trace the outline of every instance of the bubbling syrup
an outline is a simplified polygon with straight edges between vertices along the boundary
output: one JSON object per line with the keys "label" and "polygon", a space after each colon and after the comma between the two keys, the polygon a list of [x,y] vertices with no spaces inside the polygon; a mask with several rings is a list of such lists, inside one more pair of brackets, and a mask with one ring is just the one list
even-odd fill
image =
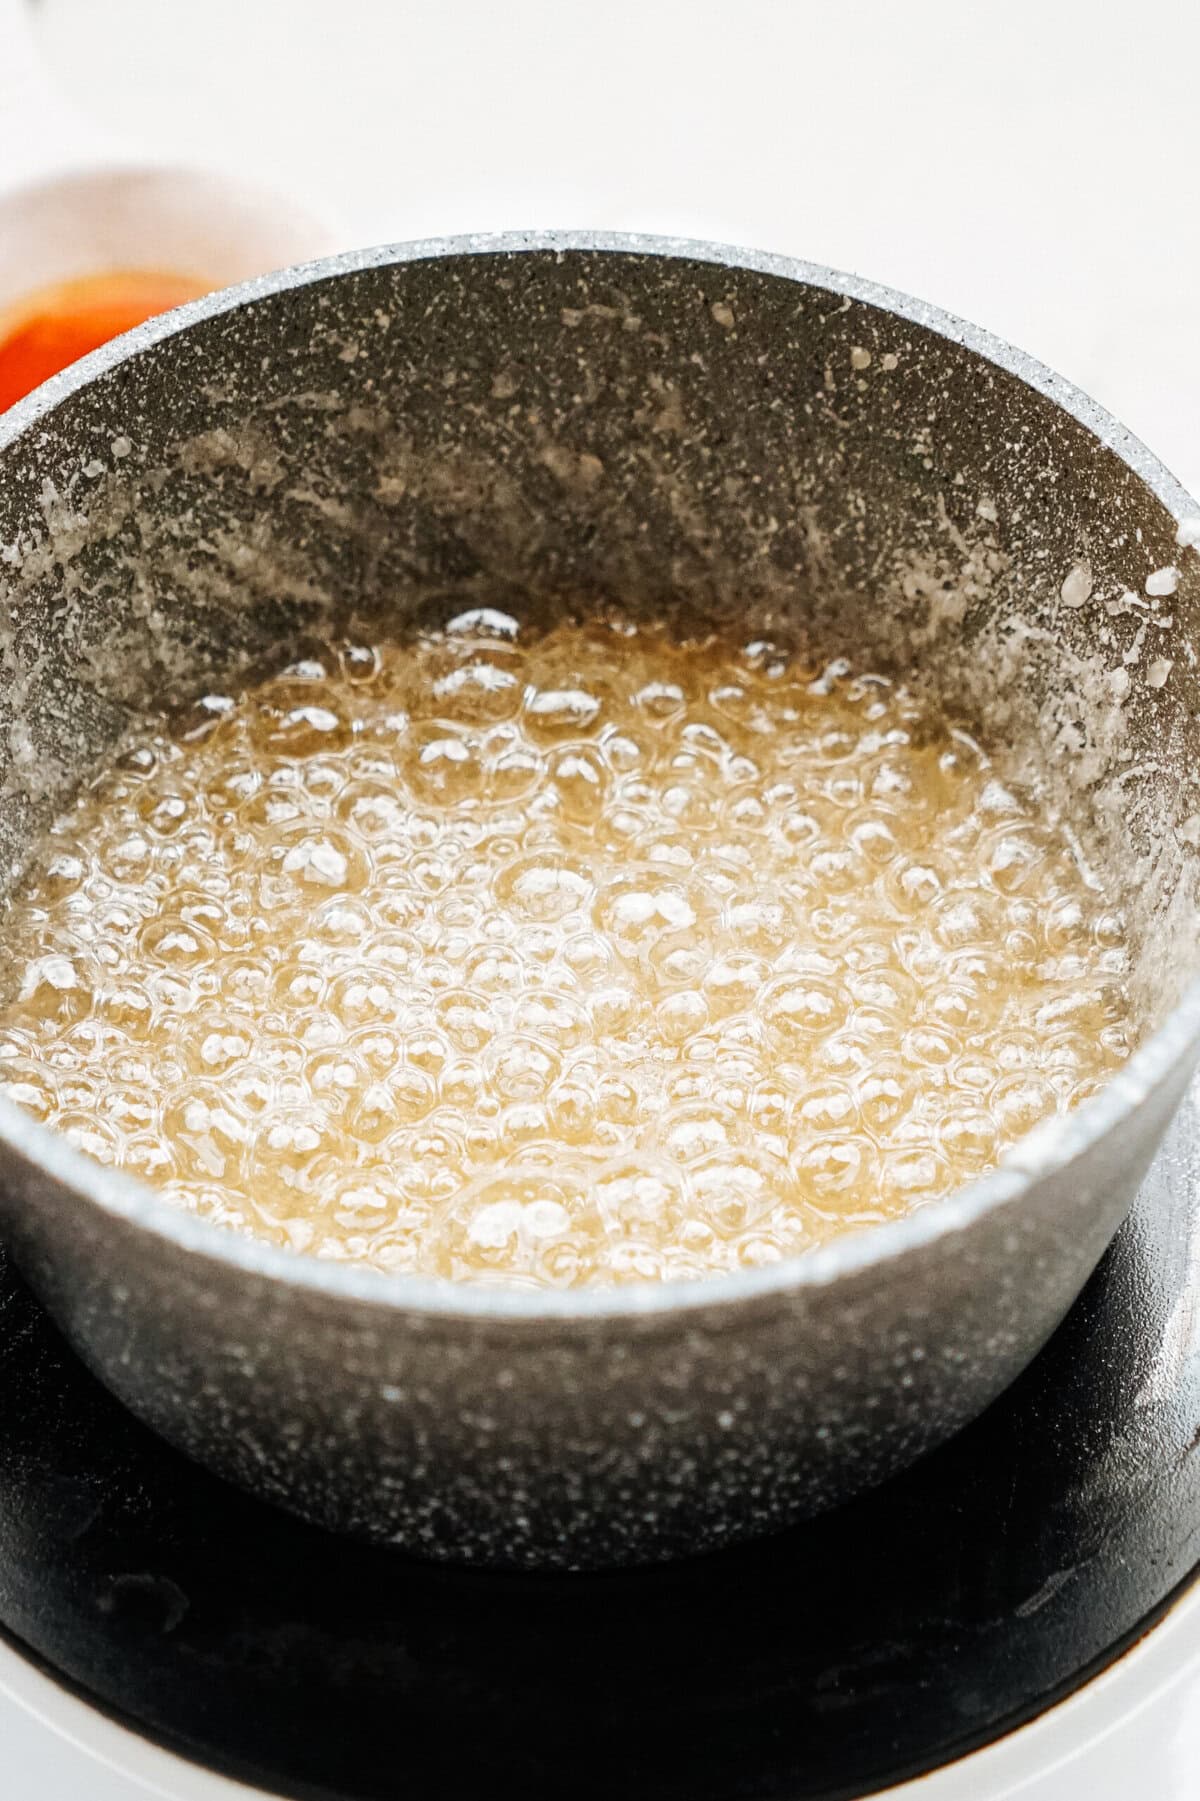
{"label": "bubbling syrup", "polygon": [[774,1261],[929,1204],[991,1167],[1030,1127],[1091,1095],[1130,1048],[1122,925],[1083,875],[1065,837],[1008,789],[976,742],[932,717],[901,685],[834,665],[819,675],[775,648],[607,622],[528,633],[486,608],[409,644],[336,644],[235,697],[209,697],[190,723],[141,736],[54,827],[45,856],[7,911],[10,998],[0,1018],[0,1084],[7,1095],[97,1159],[151,1181],[182,1208],[301,1252],[448,1279],[550,1287],[698,1277]]}

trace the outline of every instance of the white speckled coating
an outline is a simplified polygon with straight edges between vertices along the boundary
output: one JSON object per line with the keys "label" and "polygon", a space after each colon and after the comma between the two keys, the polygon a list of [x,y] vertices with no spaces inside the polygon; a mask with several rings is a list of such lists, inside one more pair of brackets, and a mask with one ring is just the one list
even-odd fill
{"label": "white speckled coating", "polygon": [[[649,608],[700,609],[906,669],[1019,753],[1023,775],[1072,819],[1093,865],[1130,911],[1147,1043],[1105,1093],[944,1206],[790,1263],[695,1285],[557,1294],[447,1289],[304,1259],[222,1233],[79,1155],[6,1106],[0,1113],[1,1213],[30,1279],[104,1381],[163,1433],[226,1474],[332,1526],[471,1561],[572,1566],[667,1556],[773,1527],[879,1479],[976,1414],[1021,1368],[1061,1318],[1115,1230],[1185,1084],[1197,1045],[1194,744],[1197,553],[1176,536],[1196,508],[1138,444],[1044,369],[924,306],[830,272],[708,246],[583,236],[469,241],[369,252],[265,279],[153,322],[51,383],[0,421],[0,861],[15,872],[47,817],[134,719],[256,660],[329,617],[398,624],[503,596],[541,612],[616,595]],[[1168,566],[1180,576],[1148,625],[1147,582]]]}

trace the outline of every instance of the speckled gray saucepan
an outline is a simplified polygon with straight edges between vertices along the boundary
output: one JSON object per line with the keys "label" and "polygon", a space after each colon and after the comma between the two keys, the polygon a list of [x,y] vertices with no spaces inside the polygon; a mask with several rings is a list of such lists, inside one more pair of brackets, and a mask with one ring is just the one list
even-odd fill
{"label": "speckled gray saucepan", "polygon": [[1144,450],[1088,401],[1006,346],[915,302],[824,270],[708,246],[596,237],[511,238],[386,249],[276,276],[186,308],[97,353],[0,420],[0,862],[10,883],[42,827],[133,720],[220,682],[335,617],[377,631],[487,601],[543,614],[604,600],[710,616],[907,674],[1005,746],[1021,778],[1067,817],[1132,930],[1143,1048],[1104,1092],[952,1201],[793,1262],[693,1285],[561,1293],[446,1288],[307,1259],[223,1233],[88,1160],[6,1105],[0,1111],[0,1220],[30,1280],[100,1377],[155,1428],[218,1471],[316,1520],[443,1557],[520,1565],[587,1565],[671,1556],[777,1526],[879,1480],[974,1416],[1013,1378],[1062,1317],[1121,1220],[1193,1066],[1200,1023],[1195,919],[1200,685],[1193,648],[1200,575],[1184,521],[1197,509]]}

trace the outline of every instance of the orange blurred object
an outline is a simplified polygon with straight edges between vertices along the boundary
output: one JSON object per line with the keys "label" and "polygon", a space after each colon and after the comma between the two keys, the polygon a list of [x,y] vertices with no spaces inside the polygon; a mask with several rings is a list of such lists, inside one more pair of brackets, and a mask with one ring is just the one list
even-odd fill
{"label": "orange blurred object", "polygon": [[112,338],[150,317],[204,294],[210,285],[194,278],[155,271],[130,270],[85,277],[36,292],[0,313],[0,412],[55,373]]}

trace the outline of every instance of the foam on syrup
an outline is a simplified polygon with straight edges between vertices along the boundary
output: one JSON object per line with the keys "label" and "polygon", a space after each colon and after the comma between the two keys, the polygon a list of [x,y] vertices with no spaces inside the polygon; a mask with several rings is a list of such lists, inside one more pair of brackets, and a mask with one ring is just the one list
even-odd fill
{"label": "foam on syrup", "polygon": [[210,697],[189,725],[144,736],[56,824],[45,856],[7,912],[10,999],[0,1018],[0,1081],[8,1095],[103,1162],[130,1170],[208,1219],[308,1253],[454,1279],[556,1286],[693,1276],[769,1262],[935,1201],[995,1163],[1031,1126],[1090,1094],[1129,1050],[1122,927],[1085,880],[1065,840],[1010,793],[975,742],[928,717],[902,686],[835,666],[818,676],[775,649],[602,622],[530,634],[486,608],[406,646],[337,644],[237,697]]}

